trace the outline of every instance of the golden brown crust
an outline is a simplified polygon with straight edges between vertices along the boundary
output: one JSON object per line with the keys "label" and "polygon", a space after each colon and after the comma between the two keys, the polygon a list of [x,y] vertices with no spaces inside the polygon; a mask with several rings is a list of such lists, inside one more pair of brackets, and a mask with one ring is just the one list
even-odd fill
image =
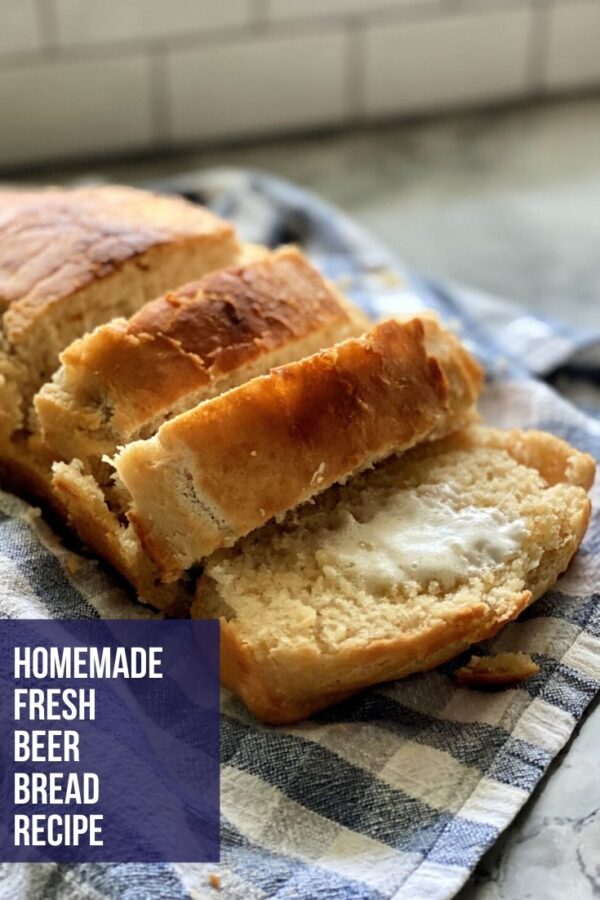
{"label": "golden brown crust", "polygon": [[128,187],[102,186],[69,190],[57,188],[0,192],[0,309],[8,308],[5,318],[5,331],[15,337],[50,305],[116,270],[122,263],[143,253],[152,246],[200,237],[217,242],[234,235],[232,227],[203,208],[194,206],[179,198],[154,195]]}
{"label": "golden brown crust", "polygon": [[196,406],[203,388],[208,393],[224,379],[283,350],[291,355],[293,348],[315,336],[327,343],[332,336],[346,337],[368,327],[368,321],[336,295],[301,253],[288,247],[243,266],[232,267],[204,277],[145,305],[130,321],[120,320],[103,326],[71,345],[61,355],[62,367],[53,382],[41,389],[35,401],[45,441],[64,459],[114,453],[116,446],[137,436],[142,427],[167,414],[189,396]]}
{"label": "golden brown crust", "polygon": [[240,363],[240,358],[257,352],[256,345],[273,345],[292,338],[302,337],[311,326],[315,328],[332,315],[347,318],[348,311],[307,258],[294,247],[281,249],[252,263],[218,271],[207,276],[200,282],[187,285],[145,306],[128,321],[127,333],[133,335],[160,335],[172,340],[186,352],[196,355],[206,366],[219,372],[228,371]]}
{"label": "golden brown crust", "polygon": [[[423,323],[417,319],[401,324],[392,320],[380,324],[362,338],[345,342],[332,349],[274,371],[166,423],[151,441],[131,443],[115,459],[115,469],[133,498],[129,518],[146,550],[168,581],[207,554],[326,489],[330,485],[393,452],[403,450],[426,438],[448,412],[448,383],[437,360],[426,352]],[[461,426],[460,417],[447,416],[447,430]]]}
{"label": "golden brown crust", "polygon": [[520,653],[502,653],[484,657],[473,656],[466,665],[460,668],[454,673],[457,683],[461,686],[477,688],[487,688],[510,687],[519,684],[540,671],[539,665],[533,661],[528,654]]}
{"label": "golden brown crust", "polygon": [[[569,522],[569,532],[559,550],[545,553],[533,573],[526,590],[514,593],[499,611],[475,595],[469,604],[458,607],[453,615],[434,625],[424,624],[420,631],[328,652],[324,652],[315,646],[296,648],[255,646],[241,636],[233,620],[221,619],[221,669],[223,683],[240,696],[259,719],[271,724],[282,724],[298,721],[366,687],[432,668],[458,655],[474,643],[490,638],[547,590],[566,569],[583,538],[589,522],[591,506],[588,498],[581,496]],[[538,432],[501,432],[493,429],[473,428],[455,437],[456,446],[494,446],[512,451],[517,462],[536,460],[541,474],[545,471],[554,477],[561,468],[561,460],[570,462],[562,468],[564,483],[573,484],[572,477],[583,466],[589,481],[586,456],[552,435]],[[192,608],[192,615],[202,616],[203,604],[201,590]],[[340,689],[331,690],[333,683]]]}

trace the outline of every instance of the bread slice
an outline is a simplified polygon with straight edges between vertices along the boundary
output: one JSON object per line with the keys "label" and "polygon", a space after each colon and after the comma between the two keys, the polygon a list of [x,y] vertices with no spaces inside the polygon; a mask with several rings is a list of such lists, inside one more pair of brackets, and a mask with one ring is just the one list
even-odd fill
{"label": "bread slice", "polygon": [[[470,416],[481,385],[481,371],[457,340],[432,320],[416,319],[403,323],[390,320],[374,327],[369,333],[255,379],[164,424],[153,439],[130,443],[113,460],[119,479],[130,496],[128,517],[148,554],[167,582],[218,548],[232,544],[241,536],[391,453],[404,450],[425,439],[455,430]],[[430,342],[438,355],[429,355]]]}
{"label": "bread slice", "polygon": [[240,249],[231,225],[203,209],[176,197],[163,197],[130,188],[106,186],[68,190],[56,188],[21,191],[0,191],[0,457],[6,475],[22,482],[22,487],[46,493],[49,469],[39,461],[37,446],[29,447],[29,432],[36,432],[30,407],[35,393],[57,368],[59,352],[80,335],[119,315],[131,315],[149,300],[170,288],[235,261]]}
{"label": "bread slice", "polygon": [[594,460],[551,435],[537,432],[504,432],[474,426],[450,438],[420,446],[330,490],[315,502],[289,514],[281,526],[270,524],[206,560],[192,612],[195,617],[221,619],[223,683],[240,695],[257,717],[269,723],[294,722],[363,688],[436,666],[497,631],[548,589],[567,567],[585,533],[590,514],[589,490],[595,473]]}
{"label": "bread slice", "polygon": [[369,328],[366,316],[334,291],[296,248],[284,248],[243,265],[218,271],[147,304],[130,319],[116,319],[71,344],[60,356],[62,366],[34,398],[44,441],[62,460],[80,459],[85,470],[101,477],[99,465],[103,455],[113,455],[117,447],[133,440],[152,436],[167,419],[277,366],[302,357]]}

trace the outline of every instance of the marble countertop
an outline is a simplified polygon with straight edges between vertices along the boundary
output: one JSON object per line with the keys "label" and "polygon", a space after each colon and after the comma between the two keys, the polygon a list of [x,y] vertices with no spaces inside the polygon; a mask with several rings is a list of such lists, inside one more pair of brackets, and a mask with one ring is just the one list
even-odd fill
{"label": "marble countertop", "polygon": [[[449,278],[520,302],[535,310],[570,321],[574,325],[600,328],[600,97],[442,119],[434,122],[380,127],[375,130],[208,151],[163,160],[74,171],[43,172],[44,180],[66,180],[76,175],[100,175],[115,180],[139,181],[213,165],[247,166],[272,171],[312,189],[336,203],[386,241],[409,265],[435,276]],[[597,703],[532,799],[481,863],[459,900],[585,900],[600,896],[600,713]]]}

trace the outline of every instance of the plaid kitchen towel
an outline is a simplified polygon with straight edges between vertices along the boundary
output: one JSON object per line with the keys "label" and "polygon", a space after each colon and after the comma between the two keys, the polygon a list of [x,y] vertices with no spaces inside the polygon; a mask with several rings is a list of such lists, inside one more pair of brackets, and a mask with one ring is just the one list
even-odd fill
{"label": "plaid kitchen towel", "polygon": [[[33,900],[95,898],[294,898],[440,900],[454,896],[482,856],[523,805],[600,688],[600,609],[598,605],[600,520],[596,512],[577,560],[557,586],[482,650],[527,650],[540,665],[540,673],[517,689],[487,695],[457,687],[449,675],[460,662],[367,691],[296,726],[275,728],[257,725],[238,700],[224,691],[222,706],[222,865],[0,865],[0,897]],[[434,306],[486,365],[488,380],[482,406],[486,420],[501,427],[546,428],[600,459],[600,423],[593,417],[599,401],[593,387],[587,388],[585,414],[541,381],[562,370],[565,391],[599,379],[600,342],[596,336],[537,318],[512,305],[447,285],[441,286],[407,274],[385,250],[340,213],[296,187],[259,173],[225,170],[186,176],[158,186],[204,202],[235,222],[244,238],[274,244],[289,241],[300,243],[327,274],[374,316]],[[0,617],[125,617],[153,615],[134,601],[128,588],[101,566],[64,548],[33,509],[8,494],[0,494]],[[221,892],[209,885],[208,875],[219,872]]]}

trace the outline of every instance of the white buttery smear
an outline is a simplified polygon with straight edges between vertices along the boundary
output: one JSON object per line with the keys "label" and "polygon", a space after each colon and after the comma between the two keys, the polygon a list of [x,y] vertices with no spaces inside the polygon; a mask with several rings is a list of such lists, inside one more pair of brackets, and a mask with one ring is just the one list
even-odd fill
{"label": "white buttery smear", "polygon": [[523,519],[509,520],[499,509],[472,507],[457,509],[442,500],[420,496],[412,489],[397,492],[368,522],[359,522],[349,512],[341,526],[328,537],[327,546],[316,555],[325,572],[328,565],[355,581],[359,580],[370,592],[377,593],[390,589],[396,584],[416,582],[423,586],[437,580],[444,590],[449,590],[459,582],[502,564],[516,554],[527,532]]}

